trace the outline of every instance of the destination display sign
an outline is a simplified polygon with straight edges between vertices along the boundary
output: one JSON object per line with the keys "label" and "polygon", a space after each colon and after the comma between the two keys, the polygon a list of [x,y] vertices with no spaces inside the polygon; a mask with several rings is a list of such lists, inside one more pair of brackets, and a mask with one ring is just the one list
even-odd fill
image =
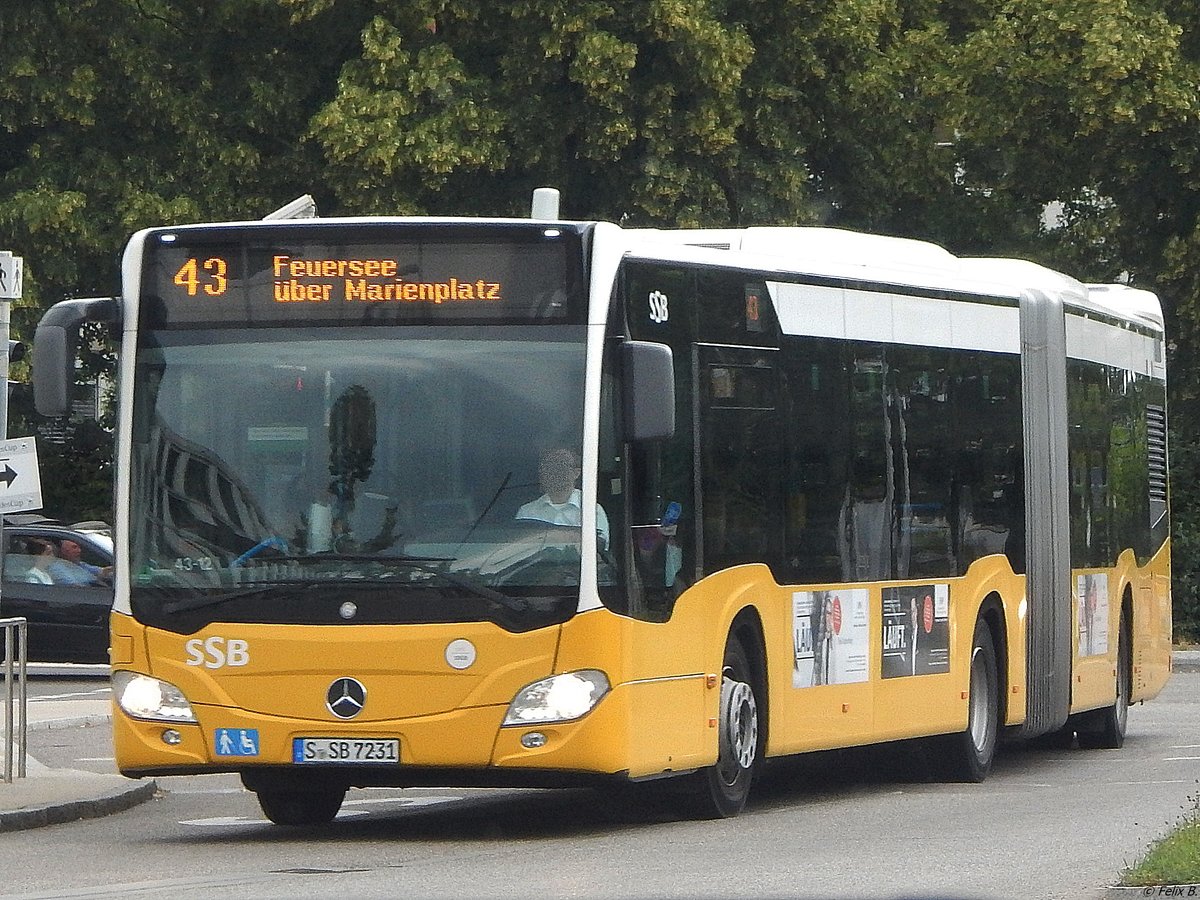
{"label": "destination display sign", "polygon": [[397,322],[573,322],[582,315],[582,254],[580,234],[566,229],[537,227],[451,229],[396,225],[346,228],[257,226],[243,228],[186,229],[152,234],[147,241],[143,266],[142,325],[153,328],[297,324],[359,324]]}

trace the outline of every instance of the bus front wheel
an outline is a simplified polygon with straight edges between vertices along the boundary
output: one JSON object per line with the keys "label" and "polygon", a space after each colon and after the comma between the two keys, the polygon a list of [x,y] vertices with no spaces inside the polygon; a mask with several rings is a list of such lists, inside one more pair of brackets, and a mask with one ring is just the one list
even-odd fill
{"label": "bus front wheel", "polygon": [[274,824],[286,826],[313,826],[326,824],[333,820],[339,811],[347,790],[334,788],[314,790],[306,790],[278,787],[262,787],[257,790],[257,798],[264,814]]}
{"label": "bus front wheel", "polygon": [[724,654],[718,725],[719,739],[718,758],[716,764],[683,779],[679,795],[685,812],[696,818],[729,818],[737,816],[744,808],[759,760],[761,750],[759,706],[756,684],[746,651],[739,639],[731,634]]}
{"label": "bus front wheel", "polygon": [[999,728],[999,710],[998,671],[996,653],[991,631],[981,618],[976,625],[972,644],[968,700],[968,722],[965,731],[943,738],[942,757],[947,775],[951,780],[967,782],[982,782],[990,771],[996,750]]}

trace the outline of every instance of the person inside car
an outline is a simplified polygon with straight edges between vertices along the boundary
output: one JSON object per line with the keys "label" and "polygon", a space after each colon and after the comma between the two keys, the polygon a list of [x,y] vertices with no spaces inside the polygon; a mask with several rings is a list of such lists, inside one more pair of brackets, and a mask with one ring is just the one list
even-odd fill
{"label": "person inside car", "polygon": [[59,547],[60,557],[50,562],[47,568],[48,573],[55,584],[82,585],[106,585],[110,583],[112,572],[112,566],[100,567],[83,561],[81,557],[82,549],[78,543],[64,538]]}
{"label": "person inside car", "polygon": [[57,554],[52,543],[44,540],[29,540],[28,545],[29,553],[34,556],[33,563],[25,575],[25,582],[48,585],[55,583],[53,578],[49,571],[50,566],[59,561]]}

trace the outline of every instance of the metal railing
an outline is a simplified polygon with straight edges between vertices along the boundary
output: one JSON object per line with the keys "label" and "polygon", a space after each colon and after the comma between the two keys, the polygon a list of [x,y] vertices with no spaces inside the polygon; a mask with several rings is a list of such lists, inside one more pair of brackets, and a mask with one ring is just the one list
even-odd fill
{"label": "metal railing", "polygon": [[[5,704],[4,721],[3,781],[10,784],[13,780],[14,736],[16,740],[17,777],[26,778],[27,720],[27,623],[25,617],[0,618],[0,625],[4,630],[4,655],[3,668]],[[14,642],[16,646],[16,687],[14,693]],[[16,716],[14,712],[14,698],[16,702]]]}

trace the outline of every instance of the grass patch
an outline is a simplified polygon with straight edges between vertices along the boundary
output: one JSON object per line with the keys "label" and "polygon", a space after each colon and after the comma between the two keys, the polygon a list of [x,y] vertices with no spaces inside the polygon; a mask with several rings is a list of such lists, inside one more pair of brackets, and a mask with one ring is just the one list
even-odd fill
{"label": "grass patch", "polygon": [[1200,883],[1200,790],[1189,796],[1190,807],[1185,808],[1185,814],[1173,831],[1151,846],[1142,860],[1124,872],[1121,881],[1122,886],[1144,886]]}
{"label": "grass patch", "polygon": [[1144,859],[1123,874],[1121,884],[1125,886],[1139,886],[1173,884],[1200,884],[1200,823],[1182,824],[1150,849]]}

